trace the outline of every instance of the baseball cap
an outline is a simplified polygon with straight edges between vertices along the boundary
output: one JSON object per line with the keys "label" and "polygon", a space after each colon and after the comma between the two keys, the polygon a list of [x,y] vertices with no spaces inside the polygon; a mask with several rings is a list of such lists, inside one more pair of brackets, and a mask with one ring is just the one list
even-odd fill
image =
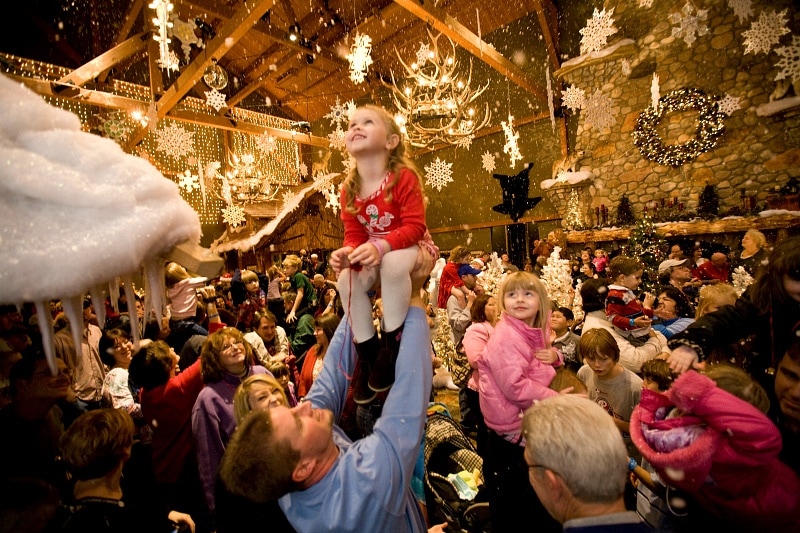
{"label": "baseball cap", "polygon": [[464,264],[459,267],[458,272],[459,277],[466,275],[478,275],[482,271],[475,268],[468,264]]}
{"label": "baseball cap", "polygon": [[687,259],[680,260],[674,259],[669,259],[660,263],[658,270],[659,274],[662,274],[670,270],[671,268],[682,265],[687,262]]}

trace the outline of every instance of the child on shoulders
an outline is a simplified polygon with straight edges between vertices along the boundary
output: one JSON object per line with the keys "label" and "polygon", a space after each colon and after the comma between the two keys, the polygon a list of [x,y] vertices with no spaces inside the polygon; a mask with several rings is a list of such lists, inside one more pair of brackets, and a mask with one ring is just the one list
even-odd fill
{"label": "child on shoulders", "polygon": [[651,294],[646,294],[644,302],[640,302],[633,291],[642,283],[643,265],[636,259],[625,256],[617,256],[608,265],[608,277],[611,281],[606,300],[606,316],[618,332],[630,342],[636,346],[642,346],[647,340],[651,330],[651,320],[653,316],[652,306],[655,300],[655,296]]}

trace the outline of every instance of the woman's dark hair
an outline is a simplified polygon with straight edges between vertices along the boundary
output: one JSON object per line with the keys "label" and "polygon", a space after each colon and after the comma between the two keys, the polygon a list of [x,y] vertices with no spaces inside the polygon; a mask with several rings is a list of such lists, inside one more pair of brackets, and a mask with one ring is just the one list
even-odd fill
{"label": "woman's dark hair", "polygon": [[475,299],[471,307],[471,319],[473,323],[482,322],[487,322],[488,319],[485,313],[485,307],[489,300],[493,296],[486,294],[479,294]]}
{"label": "woman's dark hair", "polygon": [[257,363],[252,347],[249,342],[245,341],[243,333],[236,328],[230,327],[226,327],[208,336],[202,346],[200,355],[202,367],[201,372],[204,383],[213,383],[221,381],[226,371],[220,362],[220,355],[223,349],[226,339],[230,338],[237,342],[243,343],[243,348],[245,352],[245,359],[244,364],[247,369]]}
{"label": "woman's dark hair", "polygon": [[324,333],[329,343],[340,323],[341,319],[337,314],[328,314],[327,315],[323,315],[314,320],[315,327],[319,327]]}
{"label": "woman's dark hair", "polygon": [[118,337],[130,341],[130,336],[127,332],[120,328],[114,328],[104,331],[99,341],[99,353],[101,361],[110,368],[116,367],[116,361],[114,355],[114,350]]}
{"label": "woman's dark hair", "polygon": [[597,279],[591,278],[585,281],[581,286],[580,294],[582,301],[582,308],[585,313],[605,309],[605,302],[608,291],[609,282],[607,278],[601,278]]}
{"label": "woman's dark hair", "polygon": [[176,359],[167,343],[163,341],[154,341],[142,340],[138,351],[133,354],[129,370],[129,377],[135,385],[146,390],[165,384],[169,380],[171,371],[175,363]]}
{"label": "woman's dark hair", "polygon": [[686,295],[677,288],[671,285],[666,285],[659,288],[657,294],[666,293],[669,298],[673,299],[676,303],[676,315],[681,318],[694,318],[695,314],[694,308]]}
{"label": "woman's dark hair", "polygon": [[763,312],[770,310],[773,305],[789,304],[791,299],[785,290],[783,280],[785,275],[794,281],[800,281],[800,234],[783,240],[774,246],[773,250],[768,256],[768,262],[765,268],[760,269],[753,284],[749,288],[749,293],[754,304]]}

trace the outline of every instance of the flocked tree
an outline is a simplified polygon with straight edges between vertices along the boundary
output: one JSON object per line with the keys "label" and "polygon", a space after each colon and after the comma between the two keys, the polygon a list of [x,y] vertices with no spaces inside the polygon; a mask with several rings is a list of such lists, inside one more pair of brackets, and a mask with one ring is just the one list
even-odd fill
{"label": "flocked tree", "polygon": [[635,220],[632,204],[624,193],[620,199],[617,211],[617,225],[631,225]]}
{"label": "flocked tree", "polygon": [[560,306],[569,307],[572,299],[572,278],[568,259],[561,259],[560,255],[561,247],[555,246],[552,252],[542,270],[541,281],[545,285],[550,299],[554,301]]}
{"label": "flocked tree", "polygon": [[641,220],[637,221],[623,250],[623,255],[639,259],[644,266],[642,290],[652,290],[658,283],[658,265],[664,258],[664,251],[666,247],[666,241],[657,234],[654,224],[647,216]]}
{"label": "flocked tree", "polygon": [[697,212],[700,217],[708,219],[716,217],[719,213],[719,196],[716,187],[710,184],[707,184],[699,196]]}

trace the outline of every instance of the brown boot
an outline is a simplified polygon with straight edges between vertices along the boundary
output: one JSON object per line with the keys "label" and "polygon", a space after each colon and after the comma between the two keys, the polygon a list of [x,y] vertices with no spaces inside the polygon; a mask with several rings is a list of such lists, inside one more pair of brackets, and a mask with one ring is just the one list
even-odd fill
{"label": "brown boot", "polygon": [[395,380],[395,366],[399,352],[400,341],[402,336],[403,326],[391,332],[382,331],[379,352],[369,377],[368,385],[373,391],[380,392],[388,390],[393,384]]}
{"label": "brown boot", "polygon": [[376,333],[369,340],[355,344],[357,355],[356,367],[353,378],[354,388],[354,394],[353,398],[356,404],[368,404],[375,399],[376,395],[375,391],[371,390],[368,385],[369,378],[380,347],[379,341]]}

